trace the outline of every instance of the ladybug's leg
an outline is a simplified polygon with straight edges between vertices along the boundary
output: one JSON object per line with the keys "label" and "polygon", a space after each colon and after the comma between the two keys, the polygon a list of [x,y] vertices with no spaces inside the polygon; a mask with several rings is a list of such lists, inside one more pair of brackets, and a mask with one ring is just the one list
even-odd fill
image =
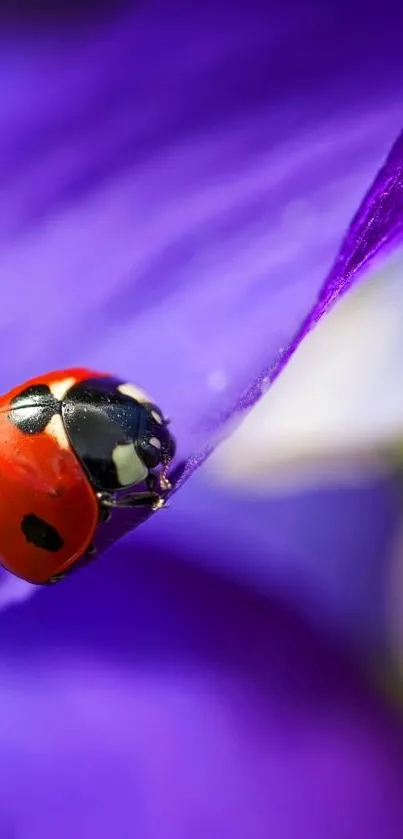
{"label": "ladybug's leg", "polygon": [[147,487],[150,493],[158,494],[157,491],[159,484],[158,478],[157,475],[152,472],[149,472],[149,473],[146,480]]}
{"label": "ladybug's leg", "polygon": [[63,572],[55,575],[48,580],[45,584],[48,585],[56,583],[62,581],[87,565],[97,558],[97,553],[96,549],[94,545],[90,545],[87,550],[83,556],[70,566]]}
{"label": "ladybug's leg", "polygon": [[45,582],[44,581],[43,585],[51,585],[61,581],[63,579],[63,575],[55,575]]}
{"label": "ladybug's leg", "polygon": [[171,489],[171,484],[168,479],[166,473],[168,468],[170,464],[170,459],[163,464],[163,468],[158,475],[151,472],[149,474],[146,481],[148,489],[153,492],[158,492],[158,490],[167,491]]}
{"label": "ladybug's leg", "polygon": [[98,493],[98,499],[101,507],[108,508],[132,508],[145,506],[150,507],[153,511],[160,509],[165,503],[163,498],[155,492],[148,491],[129,494],[121,498],[117,498],[103,493]]}

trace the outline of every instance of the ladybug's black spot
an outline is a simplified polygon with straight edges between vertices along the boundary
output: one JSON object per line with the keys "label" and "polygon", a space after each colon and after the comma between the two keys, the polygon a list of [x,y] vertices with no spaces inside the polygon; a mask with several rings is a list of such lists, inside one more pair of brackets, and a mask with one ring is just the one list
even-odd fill
{"label": "ladybug's black spot", "polygon": [[10,421],[24,433],[29,434],[38,434],[44,431],[51,418],[61,410],[60,402],[54,397],[47,385],[40,384],[25,388],[24,390],[11,400],[10,404],[9,417]]}
{"label": "ladybug's black spot", "polygon": [[57,530],[51,525],[41,518],[32,513],[25,516],[21,523],[21,529],[27,541],[39,548],[52,552],[57,552],[63,545],[63,541]]}

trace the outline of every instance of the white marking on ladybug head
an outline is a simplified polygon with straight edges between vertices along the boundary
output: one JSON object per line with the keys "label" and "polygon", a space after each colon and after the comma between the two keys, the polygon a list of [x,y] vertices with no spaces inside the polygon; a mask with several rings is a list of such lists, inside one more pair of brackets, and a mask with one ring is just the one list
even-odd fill
{"label": "white marking on ladybug head", "polygon": [[118,386],[118,391],[124,395],[128,396],[132,398],[141,404],[146,403],[152,402],[151,398],[149,397],[147,393],[140,388],[133,384],[129,383],[125,383]]}
{"label": "white marking on ladybug head", "polygon": [[70,444],[65,430],[62,418],[59,414],[54,414],[46,426],[45,433],[54,438],[60,447],[66,450],[70,448]]}
{"label": "white marking on ladybug head", "polygon": [[152,409],[151,414],[153,418],[157,423],[161,425],[163,424],[163,420],[160,414],[158,413],[154,410],[153,411]]}
{"label": "white marking on ladybug head", "polygon": [[74,377],[70,377],[65,379],[53,382],[49,386],[51,392],[54,397],[59,401],[63,400],[68,390],[76,383],[76,379]]}
{"label": "white marking on ladybug head", "polygon": [[31,427],[29,427],[26,433],[34,433],[32,430],[32,426],[35,426],[36,421],[40,419],[41,413],[41,406],[32,405],[34,406],[28,405],[30,406],[18,407],[18,424],[27,424],[29,423]]}
{"label": "white marking on ladybug head", "polygon": [[151,437],[148,441],[149,445],[150,445],[158,449],[161,449],[161,442],[155,437]]}
{"label": "white marking on ladybug head", "polygon": [[148,469],[138,456],[133,443],[129,443],[116,446],[112,454],[112,459],[115,465],[119,482],[122,487],[126,487],[140,483],[148,476]]}

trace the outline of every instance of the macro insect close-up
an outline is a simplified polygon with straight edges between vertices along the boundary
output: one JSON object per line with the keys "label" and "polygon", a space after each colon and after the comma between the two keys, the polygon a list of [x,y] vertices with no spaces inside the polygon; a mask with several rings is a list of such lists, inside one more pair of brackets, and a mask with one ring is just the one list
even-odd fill
{"label": "macro insect close-up", "polygon": [[64,4],[19,0],[0,9],[0,558],[0,839],[402,839],[403,713],[402,325],[403,135],[400,9],[390,0],[370,6],[362,0],[220,0],[186,3],[177,0],[86,0]]}
{"label": "macro insect close-up", "polygon": [[[0,466],[2,496],[0,520],[0,553],[5,567],[30,583],[53,583],[62,579],[81,562],[95,558],[97,551],[94,541],[98,527],[108,522],[114,509],[144,507],[154,511],[164,506],[166,493],[170,488],[167,472],[175,452],[175,443],[163,413],[139,387],[107,375],[83,369],[70,369],[41,376],[10,392],[0,402],[0,444],[3,455]],[[144,491],[123,492],[145,483]]]}

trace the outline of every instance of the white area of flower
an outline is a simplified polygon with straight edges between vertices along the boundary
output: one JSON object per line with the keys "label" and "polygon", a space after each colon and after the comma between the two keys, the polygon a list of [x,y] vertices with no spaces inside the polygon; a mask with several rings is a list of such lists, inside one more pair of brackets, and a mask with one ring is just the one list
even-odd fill
{"label": "white area of flower", "polygon": [[209,463],[210,474],[218,481],[253,492],[275,492],[323,482],[361,482],[378,470],[388,469],[394,448],[403,437],[403,389],[401,385],[401,366],[403,354],[403,253],[399,251],[357,285],[307,337],[280,376],[234,434],[221,445]]}

